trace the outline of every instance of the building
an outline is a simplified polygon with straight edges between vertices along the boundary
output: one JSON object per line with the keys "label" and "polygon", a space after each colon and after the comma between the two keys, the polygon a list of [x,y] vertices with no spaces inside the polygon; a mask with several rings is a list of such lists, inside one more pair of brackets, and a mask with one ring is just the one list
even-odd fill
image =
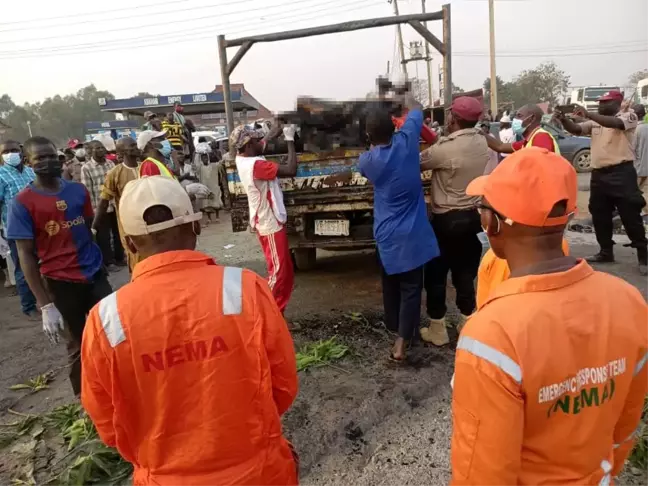
{"label": "building", "polygon": [[[198,129],[208,130],[209,129],[226,128],[223,88],[218,84],[212,92],[176,95],[160,95],[149,97],[139,97],[113,100],[99,99],[99,103],[103,111],[122,115],[125,120],[137,116],[142,116],[147,111],[151,111],[161,116],[173,110],[174,103],[180,103],[183,107],[185,117],[191,119]],[[231,84],[231,94],[235,123],[248,123],[258,119],[272,117],[272,113],[244,88],[244,84]]]}

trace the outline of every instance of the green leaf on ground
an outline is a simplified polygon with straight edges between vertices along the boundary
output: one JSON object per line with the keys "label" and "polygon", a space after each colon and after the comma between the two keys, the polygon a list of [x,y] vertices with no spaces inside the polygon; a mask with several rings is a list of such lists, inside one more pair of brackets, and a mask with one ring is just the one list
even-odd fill
{"label": "green leaf on ground", "polygon": [[338,343],[335,336],[329,339],[307,344],[300,349],[296,354],[297,370],[302,371],[312,367],[317,367],[329,365],[332,362],[340,359],[346,355],[349,351],[348,347],[342,344]]}

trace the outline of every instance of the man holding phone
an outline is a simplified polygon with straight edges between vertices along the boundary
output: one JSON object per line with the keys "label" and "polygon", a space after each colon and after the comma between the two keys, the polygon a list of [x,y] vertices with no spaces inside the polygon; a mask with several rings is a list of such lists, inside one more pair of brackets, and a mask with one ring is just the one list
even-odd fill
{"label": "man holding phone", "polygon": [[600,251],[587,260],[596,263],[610,263],[615,261],[613,250],[613,210],[617,210],[630,241],[630,246],[637,250],[640,275],[648,275],[648,246],[640,210],[646,205],[638,186],[637,174],[634,164],[633,144],[635,131],[638,124],[638,117],[633,111],[622,110],[623,94],[619,91],[609,91],[599,98],[598,113],[590,113],[581,107],[577,107],[573,114],[587,120],[582,123],[575,123],[559,110],[555,112],[556,118],[561,121],[565,129],[575,135],[591,135],[591,165],[593,169],[591,177],[589,207]]}

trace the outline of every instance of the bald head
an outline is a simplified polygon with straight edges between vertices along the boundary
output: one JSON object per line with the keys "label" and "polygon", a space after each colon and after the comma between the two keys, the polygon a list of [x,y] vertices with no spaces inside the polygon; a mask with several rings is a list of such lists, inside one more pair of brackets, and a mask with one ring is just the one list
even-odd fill
{"label": "bald head", "polygon": [[116,145],[116,151],[118,159],[127,166],[132,167],[136,167],[141,156],[140,151],[138,150],[136,141],[130,137],[124,137],[117,140]]}
{"label": "bald head", "polygon": [[538,105],[534,104],[526,104],[518,110],[518,114],[520,118],[525,118],[531,115],[533,115],[535,119],[539,122],[542,118],[544,114],[542,110]]}

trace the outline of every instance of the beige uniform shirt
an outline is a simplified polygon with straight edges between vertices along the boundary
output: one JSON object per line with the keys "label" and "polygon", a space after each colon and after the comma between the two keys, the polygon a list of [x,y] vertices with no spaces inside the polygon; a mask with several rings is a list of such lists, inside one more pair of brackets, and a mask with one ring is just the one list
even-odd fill
{"label": "beige uniform shirt", "polygon": [[583,135],[591,135],[591,168],[596,169],[603,168],[619,164],[626,161],[634,161],[634,156],[633,147],[634,143],[635,131],[638,124],[638,118],[634,112],[620,112],[615,116],[622,120],[624,124],[624,130],[618,129],[606,128],[591,120],[585,122],[580,124]]}
{"label": "beige uniform shirt", "polygon": [[453,210],[469,209],[475,206],[480,197],[466,196],[466,188],[472,180],[484,174],[489,158],[488,148],[485,137],[477,130],[472,128],[457,131],[446,137],[441,137],[436,144],[421,153],[421,163],[431,163],[433,170],[424,172],[423,179],[431,179],[431,209],[433,213],[440,214]]}

